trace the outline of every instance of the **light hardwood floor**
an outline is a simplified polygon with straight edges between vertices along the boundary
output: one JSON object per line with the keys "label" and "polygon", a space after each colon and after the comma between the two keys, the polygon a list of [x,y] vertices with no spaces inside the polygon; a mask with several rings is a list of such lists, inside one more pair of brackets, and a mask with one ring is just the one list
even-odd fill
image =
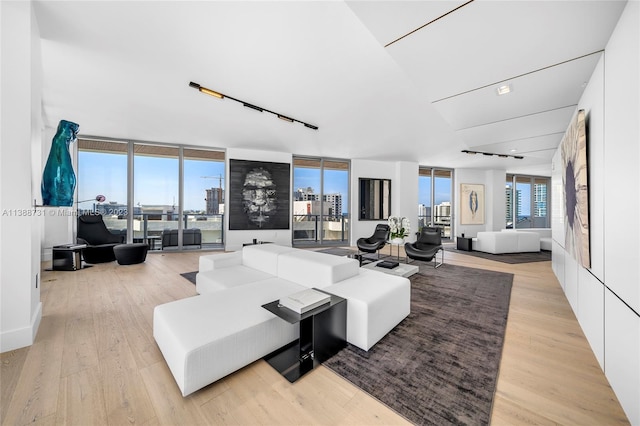
{"label": "light hardwood floor", "polygon": [[[43,319],[33,346],[1,354],[1,418],[2,425],[43,424],[111,425],[282,424],[407,424],[403,418],[326,368],[320,367],[294,384],[288,382],[263,361],[259,361],[185,398],[180,393],[152,336],[152,312],[156,305],[196,294],[194,286],[178,274],[197,269],[199,253],[151,253],[144,264],[127,266],[104,264],[73,272],[42,272]],[[446,263],[513,273],[514,281],[504,346],[492,416],[492,425],[567,424],[592,425],[629,424],[599,366],[551,269],[550,262],[511,265],[448,252],[445,257]]]}

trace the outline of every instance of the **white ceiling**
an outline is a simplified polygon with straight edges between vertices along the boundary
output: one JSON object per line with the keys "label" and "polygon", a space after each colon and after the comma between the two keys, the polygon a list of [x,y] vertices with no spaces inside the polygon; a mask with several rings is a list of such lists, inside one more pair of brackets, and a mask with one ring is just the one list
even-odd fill
{"label": "white ceiling", "polygon": [[[43,104],[46,125],[55,127],[60,119],[76,121],[84,135],[209,146],[271,150],[329,157],[416,161],[425,166],[498,168],[517,173],[550,175],[550,160],[626,2],[613,0],[529,1],[299,1],[295,2],[247,1],[40,1],[33,2],[40,31],[44,77]],[[201,94],[188,86],[190,81],[239,99],[320,127],[318,131],[246,108],[230,99],[220,100]],[[463,154],[462,149],[521,155],[523,160]],[[512,94],[497,96],[496,87],[506,83],[513,85]]]}

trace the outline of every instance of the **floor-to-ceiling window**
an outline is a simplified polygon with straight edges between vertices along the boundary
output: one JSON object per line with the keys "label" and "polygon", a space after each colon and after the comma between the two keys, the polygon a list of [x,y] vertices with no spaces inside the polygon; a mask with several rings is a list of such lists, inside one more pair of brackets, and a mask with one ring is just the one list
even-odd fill
{"label": "floor-to-ceiling window", "polygon": [[548,215],[550,196],[550,179],[546,177],[540,177],[508,174],[506,178],[506,183],[505,187],[506,195],[506,228],[548,228],[550,225],[550,220]]}
{"label": "floor-to-ceiling window", "polygon": [[349,232],[349,174],[350,164],[347,160],[295,157],[293,163],[293,245],[317,245],[348,244]]}
{"label": "floor-to-ceiling window", "polygon": [[[79,211],[96,211],[102,214],[106,225],[113,232],[128,234],[128,241],[146,241],[155,250],[182,248],[173,237],[170,245],[163,244],[163,233],[173,230],[182,234],[186,229],[197,230],[201,244],[189,248],[220,247],[223,242],[224,186],[224,152],[217,150],[117,141],[81,140],[78,145],[78,187]],[[97,195],[104,195],[105,201],[96,200]]]}
{"label": "floor-to-ceiling window", "polygon": [[98,212],[102,214],[104,223],[111,232],[126,235],[128,210],[127,205],[127,174],[128,166],[127,160],[128,144],[124,142],[105,141],[78,139],[78,175],[77,179],[78,199],[78,210],[79,214],[87,212]]}
{"label": "floor-to-ceiling window", "polygon": [[153,145],[136,143],[134,147],[134,173],[133,180],[134,184],[133,199],[133,235],[135,239],[153,238],[161,239],[163,232],[172,229],[178,229],[178,222],[180,218],[179,199],[179,148],[175,147]]}
{"label": "floor-to-ceiling window", "polygon": [[451,219],[452,205],[452,192],[453,172],[449,169],[430,168],[426,167],[419,167],[419,184],[418,215],[419,227],[426,226],[435,226],[441,228],[443,237],[450,238],[452,234],[452,223]]}
{"label": "floor-to-ceiling window", "polygon": [[184,197],[183,202],[184,208],[183,215],[184,221],[183,225],[185,229],[190,228],[198,228],[201,232],[203,246],[214,244],[221,244],[223,240],[223,218],[225,203],[225,187],[224,176],[225,172],[224,153],[220,151],[216,151],[188,148],[184,148],[183,153],[184,163]]}

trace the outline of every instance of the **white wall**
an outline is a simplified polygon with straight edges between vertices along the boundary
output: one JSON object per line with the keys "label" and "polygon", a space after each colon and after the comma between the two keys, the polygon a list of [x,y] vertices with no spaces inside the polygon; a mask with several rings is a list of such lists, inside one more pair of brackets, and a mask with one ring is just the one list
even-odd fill
{"label": "white wall", "polygon": [[[243,243],[248,243],[255,239],[259,241],[267,241],[276,243],[280,245],[288,246],[292,246],[292,222],[289,229],[265,230],[229,230],[229,222],[228,215],[225,213],[225,249],[229,251],[235,251],[242,248]],[[225,167],[226,173],[225,180],[229,183],[229,160],[233,159],[238,160],[246,160],[285,163],[290,164],[290,194],[292,194],[293,177],[292,154],[279,152],[253,150],[233,148],[229,148],[226,152],[226,163]],[[229,191],[226,191],[225,198],[225,205],[229,206]],[[291,218],[293,205],[290,205],[289,217]]]}
{"label": "white wall", "polygon": [[[392,215],[404,215],[409,217],[410,211],[404,212],[399,211],[400,204],[393,205],[397,199],[401,199],[401,188],[398,181],[399,180],[394,162],[388,162],[358,159],[351,160],[351,192],[350,206],[349,210],[351,214],[351,244],[355,246],[357,238],[371,236],[373,233],[377,224],[382,223],[387,223],[387,220],[375,221],[358,219],[359,201],[359,178],[368,178],[391,179],[391,187]],[[417,207],[413,207],[413,213],[417,221]],[[417,183],[417,168],[414,177]],[[415,195],[417,198],[417,186],[416,187]]]}
{"label": "white wall", "polygon": [[[476,237],[478,231],[498,231],[506,227],[506,222],[505,218],[506,212],[506,197],[505,193],[506,171],[502,170],[466,169],[456,169],[454,175],[454,182],[453,211],[455,227],[455,234],[458,236],[465,232],[465,237]],[[469,184],[480,184],[484,185],[485,193],[485,200],[484,207],[485,223],[480,225],[462,225],[460,222],[460,185],[464,183]]]}
{"label": "white wall", "polygon": [[[584,269],[564,249],[564,215],[562,209],[553,208],[553,269],[604,372],[632,425],[640,425],[640,261],[640,223],[638,216],[640,205],[640,123],[640,2],[630,1],[627,5],[606,47],[604,57],[598,64],[577,107],[586,111],[588,130],[591,269]],[[562,175],[558,151],[554,157],[552,179],[553,191],[562,194]]]}
{"label": "white wall", "polygon": [[392,214],[398,216],[403,216],[408,218],[410,222],[410,228],[409,235],[404,241],[415,241],[416,237],[415,234],[418,230],[418,185],[419,163],[407,162],[395,162],[396,172],[396,177],[392,184],[392,194],[397,194],[392,197]]}
{"label": "white wall", "polygon": [[40,270],[40,235],[42,210],[34,209],[33,204],[35,189],[39,184],[33,183],[32,168],[25,166],[39,163],[33,159],[34,153],[40,158],[41,100],[41,81],[39,39],[37,24],[29,2],[0,2],[0,31],[1,49],[0,90],[2,94],[0,101],[1,136],[0,157],[0,247],[0,351],[3,352],[32,344],[41,319],[41,308],[39,282]]}

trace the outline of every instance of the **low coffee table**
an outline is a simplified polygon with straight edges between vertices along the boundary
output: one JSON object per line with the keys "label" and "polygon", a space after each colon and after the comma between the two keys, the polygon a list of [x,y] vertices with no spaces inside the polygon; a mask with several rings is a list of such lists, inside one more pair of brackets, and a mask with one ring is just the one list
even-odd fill
{"label": "low coffee table", "polygon": [[417,265],[413,265],[399,262],[398,266],[392,269],[375,266],[384,260],[380,260],[375,262],[370,263],[360,266],[363,268],[369,269],[393,275],[405,277],[409,277],[413,275],[419,271],[419,267]]}

